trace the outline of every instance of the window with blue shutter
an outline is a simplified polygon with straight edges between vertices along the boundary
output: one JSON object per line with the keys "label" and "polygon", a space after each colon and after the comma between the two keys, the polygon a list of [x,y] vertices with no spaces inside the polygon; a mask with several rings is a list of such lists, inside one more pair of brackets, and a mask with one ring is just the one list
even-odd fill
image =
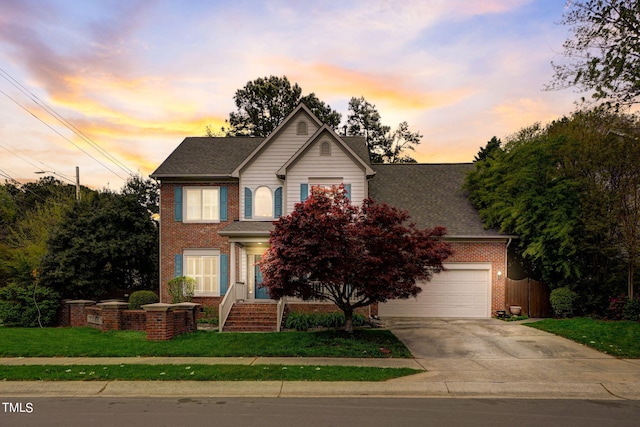
{"label": "window with blue shutter", "polygon": [[346,195],[349,200],[352,200],[351,188],[351,184],[344,184],[344,188],[346,192]]}
{"label": "window with blue shutter", "polygon": [[176,254],[174,257],[174,277],[179,277],[183,275],[183,259],[182,254]]}
{"label": "window with blue shutter", "polygon": [[274,196],[274,218],[278,218],[282,216],[282,187],[278,187],[275,191]]}
{"label": "window with blue shutter", "polygon": [[177,185],[174,189],[174,220],[182,222],[183,206],[183,188]]}
{"label": "window with blue shutter", "polygon": [[252,218],[252,193],[250,189],[246,187],[245,186],[244,193],[244,217],[248,219]]}
{"label": "window with blue shutter", "polygon": [[219,217],[220,221],[227,221],[228,219],[227,209],[228,201],[228,191],[227,187],[220,187],[219,194],[219,199],[220,197],[219,204]]}
{"label": "window with blue shutter", "polygon": [[308,185],[307,183],[304,183],[300,184],[300,200],[301,202],[305,201],[308,196],[309,191],[308,189]]}
{"label": "window with blue shutter", "polygon": [[220,295],[225,295],[227,291],[228,287],[229,275],[228,254],[220,254]]}

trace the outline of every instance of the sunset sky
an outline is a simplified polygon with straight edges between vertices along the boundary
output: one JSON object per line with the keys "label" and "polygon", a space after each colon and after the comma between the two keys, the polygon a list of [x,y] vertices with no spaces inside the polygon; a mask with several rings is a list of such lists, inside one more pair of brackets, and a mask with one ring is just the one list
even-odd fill
{"label": "sunset sky", "polygon": [[[72,179],[79,165],[82,185],[119,190],[130,172],[148,176],[186,136],[204,136],[207,124],[217,130],[234,108],[234,92],[259,76],[284,75],[301,86],[303,95],[312,92],[347,118],[347,103],[352,96],[363,96],[377,107],[383,123],[394,128],[403,120],[425,136],[414,157],[422,163],[469,162],[493,135],[503,138],[537,121],[545,123],[573,111],[579,95],[572,91],[550,92],[542,90],[552,77],[551,60],[558,59],[569,30],[559,24],[564,8],[564,0],[424,0],[420,1],[186,0],[0,0],[0,174],[22,182],[38,180],[37,170],[52,171]],[[83,140],[45,110],[45,106],[86,135]]]}

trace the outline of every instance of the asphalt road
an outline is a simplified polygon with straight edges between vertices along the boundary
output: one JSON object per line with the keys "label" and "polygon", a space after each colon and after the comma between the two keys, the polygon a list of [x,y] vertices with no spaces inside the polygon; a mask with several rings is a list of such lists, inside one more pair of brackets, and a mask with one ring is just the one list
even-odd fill
{"label": "asphalt road", "polygon": [[[13,398],[3,397],[0,406],[0,425],[4,427],[23,426],[180,426],[344,426],[493,426],[537,426],[590,427],[637,426],[640,415],[640,401],[533,400],[515,399],[436,399],[354,398],[334,399],[300,398],[33,398]],[[5,409],[22,407],[25,412],[10,412]]]}

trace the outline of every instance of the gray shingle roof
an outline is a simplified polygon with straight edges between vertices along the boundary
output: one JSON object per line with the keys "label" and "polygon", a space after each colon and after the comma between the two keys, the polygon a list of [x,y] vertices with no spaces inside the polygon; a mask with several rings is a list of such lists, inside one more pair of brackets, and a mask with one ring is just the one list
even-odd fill
{"label": "gray shingle roof", "polygon": [[236,137],[231,138],[201,137],[187,137],[150,176],[157,178],[186,177],[226,177],[262,142],[263,138]]}
{"label": "gray shingle roof", "polygon": [[377,164],[371,165],[376,172],[375,177],[369,181],[369,194],[371,198],[380,203],[385,203],[408,211],[411,216],[411,221],[416,223],[419,228],[432,228],[439,225],[447,227],[449,236],[497,237],[502,235],[498,231],[484,229],[478,213],[461,189],[466,173],[473,168],[473,164]]}
{"label": "gray shingle roof", "polygon": [[342,136],[341,138],[367,165],[371,164],[370,158],[369,151],[367,147],[365,138],[361,136],[350,136],[346,137]]}
{"label": "gray shingle roof", "polygon": [[254,236],[269,236],[270,232],[273,228],[273,221],[234,221],[219,232],[220,235],[235,236],[249,235]]}

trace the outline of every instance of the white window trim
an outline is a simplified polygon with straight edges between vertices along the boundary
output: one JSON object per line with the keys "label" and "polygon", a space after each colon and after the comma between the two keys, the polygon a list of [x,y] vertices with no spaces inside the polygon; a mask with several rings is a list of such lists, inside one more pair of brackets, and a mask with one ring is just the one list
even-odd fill
{"label": "white window trim", "polygon": [[[252,220],[262,221],[272,219],[274,219],[275,197],[275,192],[270,186],[264,185],[260,185],[253,190],[252,195],[253,200],[252,203],[253,204],[252,209],[253,209],[252,216]],[[266,216],[262,216],[257,214],[258,203],[257,202],[257,193],[260,188],[267,188],[270,192],[271,198],[270,215]]]}
{"label": "white window trim", "polygon": [[187,257],[217,257],[217,276],[216,291],[212,292],[194,292],[194,296],[202,296],[206,297],[211,296],[220,296],[220,273],[221,269],[220,262],[220,249],[185,249],[183,252],[183,264],[184,272],[185,276],[190,277],[187,272],[188,265],[187,261]]}
{"label": "white window trim", "polygon": [[[191,186],[183,188],[183,223],[220,223],[220,187],[216,186]],[[202,190],[215,190],[217,194],[217,208],[215,212],[217,218],[213,219],[200,219],[196,220],[192,219],[189,219],[188,210],[189,206],[188,201],[188,194],[190,190],[196,190],[200,191],[201,197],[200,195],[202,201]]]}

